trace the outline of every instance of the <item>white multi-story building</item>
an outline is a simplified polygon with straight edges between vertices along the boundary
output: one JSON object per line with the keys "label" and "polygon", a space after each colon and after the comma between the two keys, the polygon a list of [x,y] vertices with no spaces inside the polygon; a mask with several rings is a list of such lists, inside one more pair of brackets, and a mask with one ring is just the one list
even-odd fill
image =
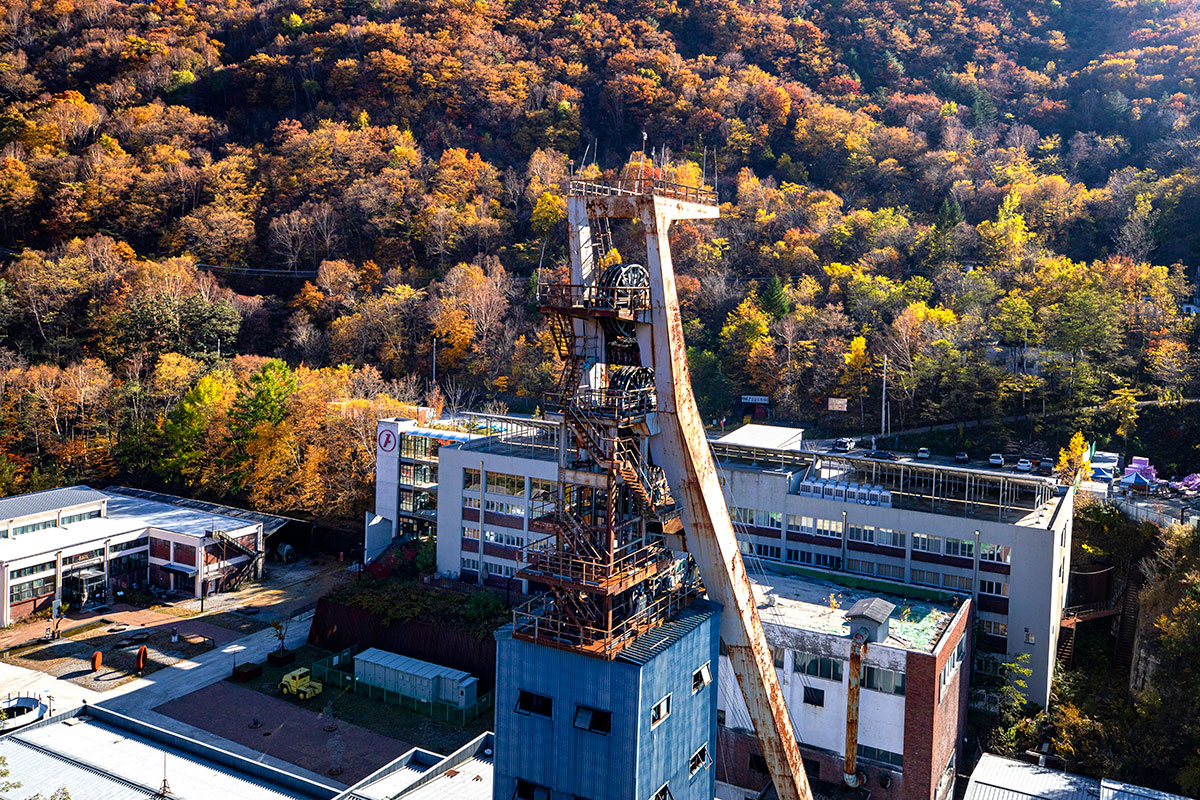
{"label": "white multi-story building", "polygon": [[534,420],[509,420],[503,433],[453,447],[443,447],[440,454],[439,494],[442,500],[438,515],[438,568],[440,573],[463,580],[521,591],[527,590],[526,582],[514,577],[523,564],[522,549],[555,532],[543,518],[550,516],[557,495],[558,459],[562,430],[557,423]]}
{"label": "white multi-story building", "polygon": [[[809,779],[835,785],[843,781],[847,741],[856,741],[856,769],[870,795],[883,800],[943,800],[951,795],[965,729],[971,637],[972,607],[968,600],[952,605],[879,594],[821,580],[781,575],[769,567],[766,572],[750,572],[760,614]],[[717,799],[739,800],[762,789],[768,780],[750,718],[729,659],[722,654],[718,677]],[[852,650],[856,633],[860,635],[858,699],[851,693]]]}
{"label": "white multi-story building", "polygon": [[[1043,706],[1047,703],[1069,573],[1074,490],[1032,475],[911,460],[891,461],[794,449],[797,436],[755,425],[754,437],[738,432],[712,443],[727,501],[745,554],[796,574],[830,577],[880,591],[934,599],[970,596],[976,611],[977,664],[991,671],[996,660],[1029,656],[1028,699]],[[511,579],[521,565],[521,548],[554,531],[539,520],[553,501],[561,436],[553,422],[526,421],[525,428],[440,450],[438,568],[443,575],[525,590]]]}
{"label": "white multi-story building", "polygon": [[480,436],[457,429],[452,425],[423,425],[412,419],[390,418],[377,421],[376,486],[375,511],[365,516],[364,561],[369,562],[375,559],[395,540],[422,539],[436,531],[439,464],[439,454],[442,446],[472,441]]}
{"label": "white multi-story building", "polygon": [[51,608],[56,601],[77,609],[113,601],[117,591],[152,587],[196,597],[223,590],[250,576],[261,577],[264,549],[262,516],[239,511],[245,519],[142,497],[139,492],[98,491],[82,485],[0,498],[0,625],[7,625],[31,614]]}

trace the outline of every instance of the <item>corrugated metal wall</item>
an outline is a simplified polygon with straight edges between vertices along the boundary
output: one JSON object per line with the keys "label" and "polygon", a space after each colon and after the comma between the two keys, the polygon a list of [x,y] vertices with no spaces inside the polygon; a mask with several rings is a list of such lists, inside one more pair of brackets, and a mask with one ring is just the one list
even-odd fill
{"label": "corrugated metal wall", "polygon": [[[552,789],[554,800],[576,796],[597,800],[646,800],[668,779],[674,800],[712,800],[716,773],[711,765],[691,778],[688,761],[701,745],[708,744],[710,759],[715,747],[718,650],[718,618],[716,614],[643,665],[598,659],[512,639],[505,630],[497,633],[496,744],[495,798],[511,798],[518,777]],[[573,727],[577,704],[612,712],[611,733],[602,735]],[[514,712],[521,689],[553,698],[553,718]],[[669,692],[672,696],[670,717],[652,731],[650,725],[651,707]],[[710,662],[714,681],[693,696],[692,673],[706,662]]]}

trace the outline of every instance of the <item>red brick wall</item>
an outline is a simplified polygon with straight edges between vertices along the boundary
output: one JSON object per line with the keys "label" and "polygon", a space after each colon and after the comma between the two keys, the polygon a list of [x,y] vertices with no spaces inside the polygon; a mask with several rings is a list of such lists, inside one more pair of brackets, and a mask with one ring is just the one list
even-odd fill
{"label": "red brick wall", "polygon": [[54,599],[54,592],[47,594],[40,597],[28,599],[11,605],[10,610],[11,618],[14,622],[35,613],[42,611],[51,607]]}
{"label": "red brick wall", "polygon": [[[904,746],[905,800],[931,800],[936,784],[951,754],[958,747],[965,724],[967,693],[967,678],[971,662],[970,641],[967,635],[974,609],[969,608],[958,616],[953,627],[943,635],[943,645],[936,657],[912,652],[907,653]],[[959,641],[967,640],[967,651],[944,696],[939,702],[938,680],[943,665],[952,657]]]}
{"label": "red brick wall", "polygon": [[173,544],[173,562],[191,566],[196,566],[196,550],[195,546],[176,543]]}
{"label": "red brick wall", "polygon": [[150,557],[170,561],[171,557],[170,547],[171,543],[168,540],[151,537],[149,544],[149,553]]}

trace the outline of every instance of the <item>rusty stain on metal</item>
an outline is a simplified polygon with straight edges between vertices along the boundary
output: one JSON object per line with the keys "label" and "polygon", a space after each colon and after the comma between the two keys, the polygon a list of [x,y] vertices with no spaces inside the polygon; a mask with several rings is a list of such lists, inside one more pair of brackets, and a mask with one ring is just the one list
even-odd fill
{"label": "rusty stain on metal", "polygon": [[857,744],[859,724],[862,660],[868,646],[864,632],[859,631],[854,636],[851,646],[847,700],[847,716],[845,736],[845,751],[843,775],[843,782],[849,787],[854,788],[862,785],[863,777],[857,771]]}

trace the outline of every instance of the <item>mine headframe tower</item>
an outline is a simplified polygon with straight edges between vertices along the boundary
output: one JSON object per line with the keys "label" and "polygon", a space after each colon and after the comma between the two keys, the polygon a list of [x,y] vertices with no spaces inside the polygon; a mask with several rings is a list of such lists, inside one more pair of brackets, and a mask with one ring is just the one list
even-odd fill
{"label": "mine headframe tower", "polygon": [[[677,220],[719,217],[715,191],[640,176],[611,183],[572,181],[568,198],[570,281],[538,285],[538,304],[548,315],[563,364],[559,393],[547,410],[562,416],[563,427],[557,494],[544,500],[544,509],[531,509],[530,528],[547,534],[524,551],[521,576],[550,590],[515,612],[513,637],[609,659],[704,592],[722,605],[721,638],[745,698],[772,779],[781,800],[812,800],[799,751],[691,386],[668,238],[669,225]],[[645,232],[645,264],[613,260],[611,220],[635,220]]]}

